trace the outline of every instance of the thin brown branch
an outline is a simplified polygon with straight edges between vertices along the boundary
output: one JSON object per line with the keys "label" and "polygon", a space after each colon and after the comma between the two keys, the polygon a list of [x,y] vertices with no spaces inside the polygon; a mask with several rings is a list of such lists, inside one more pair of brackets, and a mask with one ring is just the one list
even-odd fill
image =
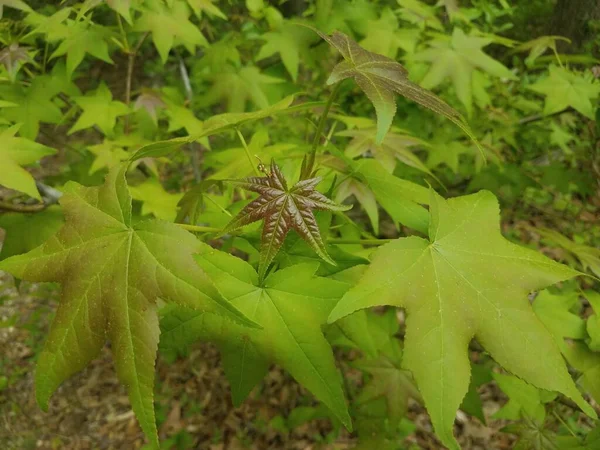
{"label": "thin brown branch", "polygon": [[[132,50],[128,52],[128,60],[126,80],[125,101],[126,105],[129,106],[131,102],[132,82],[135,59],[139,50],[149,33],[150,32],[145,32],[141,37],[136,45]],[[125,118],[125,133],[128,134],[129,132],[129,119],[127,115]]]}
{"label": "thin brown branch", "polygon": [[41,203],[29,205],[23,204],[16,204],[0,200],[0,211],[16,212],[27,213],[32,213],[39,212],[45,209],[48,205]]}
{"label": "thin brown branch", "polygon": [[549,114],[537,114],[520,119],[517,123],[518,125],[522,125],[552,117],[560,115],[569,112],[573,111],[573,108],[569,107],[568,108]]}

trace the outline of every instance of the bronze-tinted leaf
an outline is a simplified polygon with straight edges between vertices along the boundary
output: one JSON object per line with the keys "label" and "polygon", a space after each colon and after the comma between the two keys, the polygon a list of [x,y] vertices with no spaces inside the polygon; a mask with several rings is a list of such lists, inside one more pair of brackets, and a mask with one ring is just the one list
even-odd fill
{"label": "bronze-tinted leaf", "polygon": [[259,265],[259,276],[264,277],[266,270],[282,246],[288,232],[293,229],[302,237],[321,258],[331,264],[336,264],[327,253],[313,210],[343,211],[351,207],[337,204],[319,192],[315,189],[322,178],[313,178],[300,181],[289,189],[286,180],[278,166],[272,160],[271,165],[271,172],[264,177],[251,177],[234,181],[241,187],[246,190],[258,193],[259,197],[248,204],[225,228],[225,232],[231,231],[259,220],[264,220]]}
{"label": "bronze-tinted leaf", "polygon": [[337,31],[330,36],[314,30],[333,47],[340,52],[344,60],[335,66],[327,82],[333,84],[347,78],[353,78],[374,105],[378,121],[377,142],[381,143],[390,127],[396,111],[395,95],[399,94],[424,106],[438,114],[445,116],[453,122],[476,142],[474,135],[462,115],[430,91],[421,87],[409,80],[407,71],[401,64],[387,57],[367,51],[344,33]]}

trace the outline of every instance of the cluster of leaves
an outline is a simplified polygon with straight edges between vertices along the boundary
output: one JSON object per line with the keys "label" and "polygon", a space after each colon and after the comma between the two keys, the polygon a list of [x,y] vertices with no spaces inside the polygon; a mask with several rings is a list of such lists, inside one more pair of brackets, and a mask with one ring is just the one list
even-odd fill
{"label": "cluster of leaves", "polygon": [[[284,368],[325,406],[318,414],[357,433],[359,448],[398,448],[404,435],[409,401],[425,405],[441,444],[458,450],[452,427],[458,408],[485,422],[478,387],[494,380],[510,400],[494,417],[514,421],[505,431],[519,436],[519,448],[589,448],[599,442],[598,431],[563,429],[557,398],[595,419],[596,413],[583,397],[600,402],[600,325],[596,313],[600,304],[593,278],[565,282],[585,273],[600,277],[600,228],[588,218],[600,213],[595,177],[600,175],[597,116],[600,85],[590,69],[593,57],[559,55],[556,36],[541,36],[525,43],[512,40],[504,20],[516,11],[505,1],[482,0],[469,9],[450,2],[436,6],[417,0],[378,1],[342,0],[310,2],[302,18],[291,18],[262,0],[233,1],[226,6],[211,0],[92,0],[34,7],[20,0],[0,1],[0,64],[0,183],[3,187],[0,222],[7,235],[0,254],[0,268],[24,280],[60,282],[63,294],[36,369],[36,398],[44,410],[59,385],[94,359],[109,339],[119,379],[126,385],[135,415],[152,446],[159,446],[153,400],[154,368],[158,350],[182,354],[197,339],[217,344],[235,404],[241,404],[274,363]],[[363,373],[363,384],[350,403],[332,346],[361,355],[349,363]],[[567,266],[513,242],[525,235],[536,238]],[[530,223],[501,235],[499,202],[511,223]],[[399,321],[395,307],[403,308],[407,319]],[[434,190],[450,192],[447,201]]]}

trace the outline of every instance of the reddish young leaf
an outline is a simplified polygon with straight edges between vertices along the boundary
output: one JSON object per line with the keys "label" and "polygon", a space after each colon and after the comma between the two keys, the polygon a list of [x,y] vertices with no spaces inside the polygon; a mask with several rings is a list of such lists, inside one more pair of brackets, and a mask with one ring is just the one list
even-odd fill
{"label": "reddish young leaf", "polygon": [[257,221],[264,220],[259,264],[259,276],[263,278],[269,265],[272,261],[281,247],[288,232],[293,229],[303,238],[320,257],[329,263],[335,265],[325,248],[313,210],[344,211],[352,207],[337,204],[316,190],[321,178],[313,178],[300,181],[289,189],[285,178],[276,163],[271,161],[271,172],[264,177],[252,177],[233,181],[246,190],[258,193],[259,197],[248,204],[225,228],[225,233]]}

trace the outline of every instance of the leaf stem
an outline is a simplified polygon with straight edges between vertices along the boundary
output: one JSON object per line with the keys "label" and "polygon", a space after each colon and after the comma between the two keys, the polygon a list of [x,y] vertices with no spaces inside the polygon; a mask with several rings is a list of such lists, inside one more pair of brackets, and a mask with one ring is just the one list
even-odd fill
{"label": "leaf stem", "polygon": [[186,224],[176,223],[177,226],[186,230],[194,232],[211,233],[217,233],[222,231],[222,229],[221,228],[205,226],[201,226]]}
{"label": "leaf stem", "polygon": [[0,200],[0,211],[18,212],[25,213],[32,213],[41,211],[45,209],[48,205],[41,203],[29,205],[21,204],[15,204],[7,202]]}
{"label": "leaf stem", "polygon": [[258,169],[256,164],[254,162],[250,153],[248,146],[244,137],[237,127],[235,129],[238,136],[242,144],[250,164],[253,168],[255,174],[260,178],[261,174]]}
{"label": "leaf stem", "polygon": [[334,86],[333,90],[331,92],[317,126],[316,132],[312,144],[311,151],[307,158],[306,165],[300,179],[309,178],[314,168],[316,154],[321,138],[329,112],[333,104],[333,102],[339,91],[342,82],[337,82]]}
{"label": "leaf stem", "polygon": [[327,240],[328,243],[337,244],[351,244],[372,245],[383,245],[388,243],[394,241],[394,239],[345,239],[331,238]]}

